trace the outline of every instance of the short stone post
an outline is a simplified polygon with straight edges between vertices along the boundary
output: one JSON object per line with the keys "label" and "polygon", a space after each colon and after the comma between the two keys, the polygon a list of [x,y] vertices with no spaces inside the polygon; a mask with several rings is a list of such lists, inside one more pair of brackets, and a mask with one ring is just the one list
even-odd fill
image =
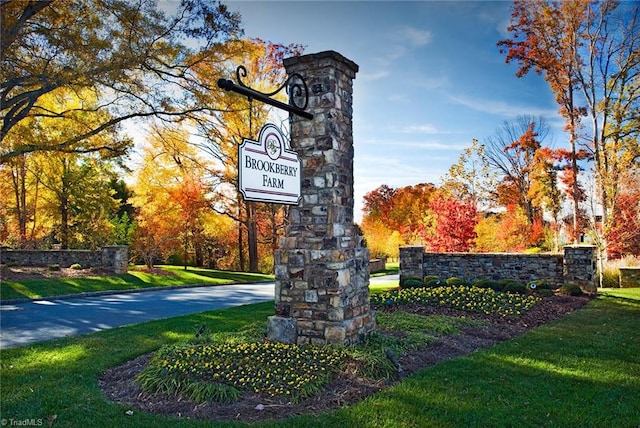
{"label": "short stone post", "polygon": [[564,282],[573,282],[579,285],[587,292],[595,292],[597,288],[597,278],[596,269],[597,263],[596,248],[593,246],[570,245],[564,247],[563,270],[564,278]]}
{"label": "short stone post", "polygon": [[400,260],[400,284],[405,278],[412,277],[423,278],[424,274],[424,254],[425,250],[424,246],[403,246],[399,248]]}
{"label": "short stone post", "polygon": [[288,227],[275,254],[275,316],[269,317],[267,337],[275,341],[301,344],[350,344],[357,343],[375,329],[375,319],[369,304],[369,275],[368,270],[369,252],[363,245],[363,238],[358,235],[353,223],[353,173],[352,82],[358,69],[356,64],[332,50],[320,53],[284,59],[284,64],[288,74],[298,73],[304,77],[310,92],[308,111],[314,115],[313,121],[291,115],[291,147],[298,152],[302,165],[302,200],[299,205],[290,207]]}
{"label": "short stone post", "polygon": [[113,246],[105,246],[101,248],[102,252],[102,266],[103,268],[111,271],[116,274],[127,273],[129,260],[128,259],[128,245],[115,245]]}

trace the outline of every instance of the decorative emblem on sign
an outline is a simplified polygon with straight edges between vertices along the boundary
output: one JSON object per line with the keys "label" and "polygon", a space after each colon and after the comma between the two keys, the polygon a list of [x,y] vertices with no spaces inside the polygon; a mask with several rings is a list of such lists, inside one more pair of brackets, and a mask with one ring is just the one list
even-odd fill
{"label": "decorative emblem on sign", "polygon": [[257,141],[245,139],[239,147],[239,154],[238,158],[239,166],[239,189],[245,200],[297,205],[301,196],[301,163],[295,151],[291,150],[289,144],[278,127],[273,124],[266,124],[261,130]]}

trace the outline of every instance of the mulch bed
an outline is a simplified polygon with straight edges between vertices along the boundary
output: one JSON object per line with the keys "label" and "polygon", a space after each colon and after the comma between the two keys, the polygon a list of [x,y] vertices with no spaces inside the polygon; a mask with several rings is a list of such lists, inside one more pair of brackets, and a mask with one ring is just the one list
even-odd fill
{"label": "mulch bed", "polygon": [[67,278],[76,278],[90,276],[106,276],[113,275],[112,271],[106,270],[99,268],[87,268],[81,269],[61,268],[53,270],[46,267],[28,267],[22,266],[20,267],[4,267],[2,271],[2,279],[9,281],[16,281],[36,279]]}
{"label": "mulch bed", "polygon": [[[298,403],[292,403],[253,393],[246,393],[238,401],[231,403],[210,402],[199,404],[174,396],[145,393],[133,379],[146,365],[152,355],[143,355],[120,366],[107,370],[99,380],[99,385],[103,392],[110,400],[129,406],[131,411],[140,411],[177,417],[225,421],[234,420],[248,422],[282,419],[301,414],[317,414],[357,402],[398,382],[403,378],[437,363],[468,354],[521,335],[533,328],[561,318],[586,304],[590,298],[584,297],[551,296],[517,319],[504,319],[497,316],[473,315],[460,311],[416,305],[403,306],[402,310],[424,315],[439,314],[472,318],[487,321],[484,327],[464,328],[462,334],[442,336],[429,346],[398,359],[403,371],[396,378],[385,381],[375,382],[348,374],[344,374],[334,379],[322,393]],[[392,311],[398,308],[374,308],[379,311]]]}
{"label": "mulch bed", "polygon": [[[27,267],[23,266],[19,267],[11,266],[13,267],[3,267],[2,272],[2,280],[15,281],[35,279],[68,278],[77,278],[91,276],[91,277],[104,276],[113,276],[113,271],[100,268],[85,268],[81,269],[61,268],[53,270],[46,267]],[[169,276],[176,276],[173,272],[166,271],[160,268],[149,268],[142,266],[137,266],[134,270],[158,275]]]}

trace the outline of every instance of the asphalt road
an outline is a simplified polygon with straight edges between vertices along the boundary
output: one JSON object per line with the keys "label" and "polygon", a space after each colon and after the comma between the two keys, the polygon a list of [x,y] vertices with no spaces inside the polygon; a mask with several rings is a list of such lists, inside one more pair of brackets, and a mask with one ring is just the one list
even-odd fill
{"label": "asphalt road", "polygon": [[[0,350],[63,337],[79,335],[121,326],[239,305],[268,301],[274,299],[274,283],[263,283],[227,285],[115,294],[91,297],[63,299],[50,299],[0,306]],[[371,278],[371,283],[393,280],[397,280],[398,274],[390,276]]]}

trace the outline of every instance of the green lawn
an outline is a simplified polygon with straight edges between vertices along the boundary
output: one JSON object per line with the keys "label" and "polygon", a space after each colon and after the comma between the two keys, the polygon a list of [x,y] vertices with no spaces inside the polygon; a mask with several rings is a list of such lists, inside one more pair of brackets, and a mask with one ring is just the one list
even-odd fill
{"label": "green lawn", "polygon": [[[0,300],[5,300],[27,298],[33,299],[88,292],[116,291],[171,286],[179,286],[199,284],[219,285],[223,284],[257,282],[275,280],[273,275],[226,271],[192,267],[188,267],[186,271],[183,266],[162,265],[155,266],[171,273],[173,275],[159,275],[131,269],[128,273],[110,276],[103,276],[55,279],[51,278],[16,281],[0,281]],[[372,276],[378,276],[398,273],[397,263],[388,265],[386,270],[373,273]]]}
{"label": "green lawn", "polygon": [[159,275],[131,269],[128,273],[111,276],[104,276],[73,278],[47,279],[38,279],[18,281],[0,281],[0,299],[5,300],[23,298],[35,298],[48,297],[87,292],[116,291],[145,288],[202,284],[219,285],[223,284],[268,281],[274,280],[273,275],[269,275],[240,272],[234,272],[190,267],[186,270],[179,266],[163,265],[159,267],[173,275]]}
{"label": "green lawn", "polygon": [[[640,297],[640,288],[621,295],[601,295],[579,311],[561,320],[536,329],[521,337],[469,355],[435,365],[393,387],[352,406],[317,416],[299,416],[284,421],[255,424],[261,427],[457,427],[465,426],[520,427],[637,427],[640,423]],[[1,417],[6,420],[42,419],[47,427],[47,418],[56,418],[53,427],[88,427],[188,427],[211,426],[211,422],[162,417],[135,411],[127,416],[128,407],[110,403],[101,394],[97,383],[102,371],[167,344],[183,341],[192,336],[197,326],[205,323],[212,332],[236,331],[255,322],[264,322],[273,312],[273,302],[257,304],[156,321],[14,349],[1,351]],[[234,422],[214,426],[245,426]]]}

